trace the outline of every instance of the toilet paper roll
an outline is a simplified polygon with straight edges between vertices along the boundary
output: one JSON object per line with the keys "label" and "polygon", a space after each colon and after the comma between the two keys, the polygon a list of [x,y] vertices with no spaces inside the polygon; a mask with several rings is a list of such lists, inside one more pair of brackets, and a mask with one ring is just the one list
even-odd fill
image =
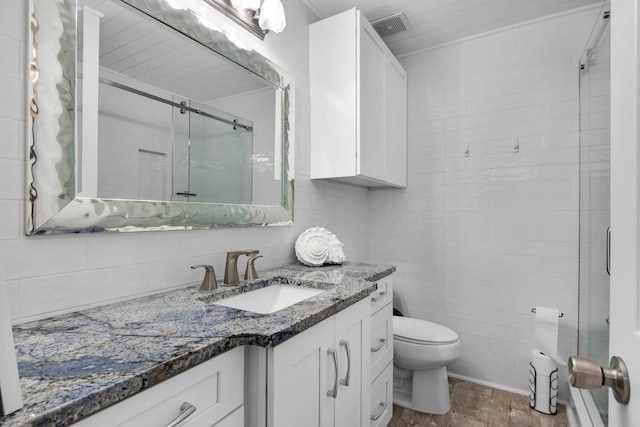
{"label": "toilet paper roll", "polygon": [[557,309],[546,307],[536,307],[535,332],[536,346],[538,350],[552,359],[557,362],[558,325],[559,313]]}
{"label": "toilet paper roll", "polygon": [[[547,389],[548,387],[548,378],[553,371],[557,369],[557,365],[555,361],[545,354],[537,349],[531,350],[531,363],[536,373],[537,378],[543,377],[547,377]],[[537,387],[538,391],[542,388]]]}

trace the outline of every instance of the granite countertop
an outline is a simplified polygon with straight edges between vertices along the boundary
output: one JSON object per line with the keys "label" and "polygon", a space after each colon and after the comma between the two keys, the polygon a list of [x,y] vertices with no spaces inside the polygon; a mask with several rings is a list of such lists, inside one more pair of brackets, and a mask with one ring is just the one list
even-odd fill
{"label": "granite countertop", "polygon": [[[13,326],[24,408],[0,419],[0,427],[27,426],[64,426],[85,417],[228,350],[242,345],[275,346],[369,295],[376,288],[375,281],[394,272],[396,267],[379,265],[345,263],[339,266],[309,267],[297,264],[260,271],[260,279],[238,285],[221,285],[217,291],[199,292],[199,284],[162,293]],[[260,314],[214,305],[215,301],[232,295],[262,287],[274,283],[294,284],[325,289],[323,293],[271,314]]]}

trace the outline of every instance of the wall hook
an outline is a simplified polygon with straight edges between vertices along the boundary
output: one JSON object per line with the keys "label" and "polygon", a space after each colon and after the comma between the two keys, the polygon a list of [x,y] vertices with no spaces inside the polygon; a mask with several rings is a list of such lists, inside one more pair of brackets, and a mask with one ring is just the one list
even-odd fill
{"label": "wall hook", "polygon": [[520,148],[519,139],[517,138],[515,138],[515,142],[513,148],[513,153],[519,153]]}
{"label": "wall hook", "polygon": [[467,144],[464,151],[464,155],[465,157],[469,157],[470,150],[469,148],[469,144]]}

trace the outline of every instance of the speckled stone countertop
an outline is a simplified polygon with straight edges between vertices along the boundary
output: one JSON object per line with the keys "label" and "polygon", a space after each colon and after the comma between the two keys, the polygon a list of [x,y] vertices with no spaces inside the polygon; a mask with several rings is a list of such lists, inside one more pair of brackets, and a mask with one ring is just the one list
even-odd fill
{"label": "speckled stone countertop", "polygon": [[[0,419],[0,427],[27,426],[64,426],[89,415],[237,346],[250,345],[273,347],[367,296],[376,288],[375,281],[396,271],[392,266],[346,263],[339,266],[328,266],[312,268],[297,264],[260,271],[260,279],[233,286],[221,285],[217,291],[199,292],[199,284],[158,294],[14,326],[13,330],[23,397],[25,405],[23,409]],[[326,289],[323,293],[271,314],[260,314],[214,305],[217,300],[275,283],[293,284]]]}

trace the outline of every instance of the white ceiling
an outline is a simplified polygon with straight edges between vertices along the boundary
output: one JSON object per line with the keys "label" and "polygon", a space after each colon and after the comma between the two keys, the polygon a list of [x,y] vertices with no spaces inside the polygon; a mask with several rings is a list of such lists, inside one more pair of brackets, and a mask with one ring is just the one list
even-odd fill
{"label": "white ceiling", "polygon": [[359,8],[370,21],[398,12],[404,12],[408,19],[411,29],[385,37],[385,42],[396,56],[401,56],[453,41],[538,18],[590,5],[601,4],[604,0],[302,0],[322,19],[354,7]]}

